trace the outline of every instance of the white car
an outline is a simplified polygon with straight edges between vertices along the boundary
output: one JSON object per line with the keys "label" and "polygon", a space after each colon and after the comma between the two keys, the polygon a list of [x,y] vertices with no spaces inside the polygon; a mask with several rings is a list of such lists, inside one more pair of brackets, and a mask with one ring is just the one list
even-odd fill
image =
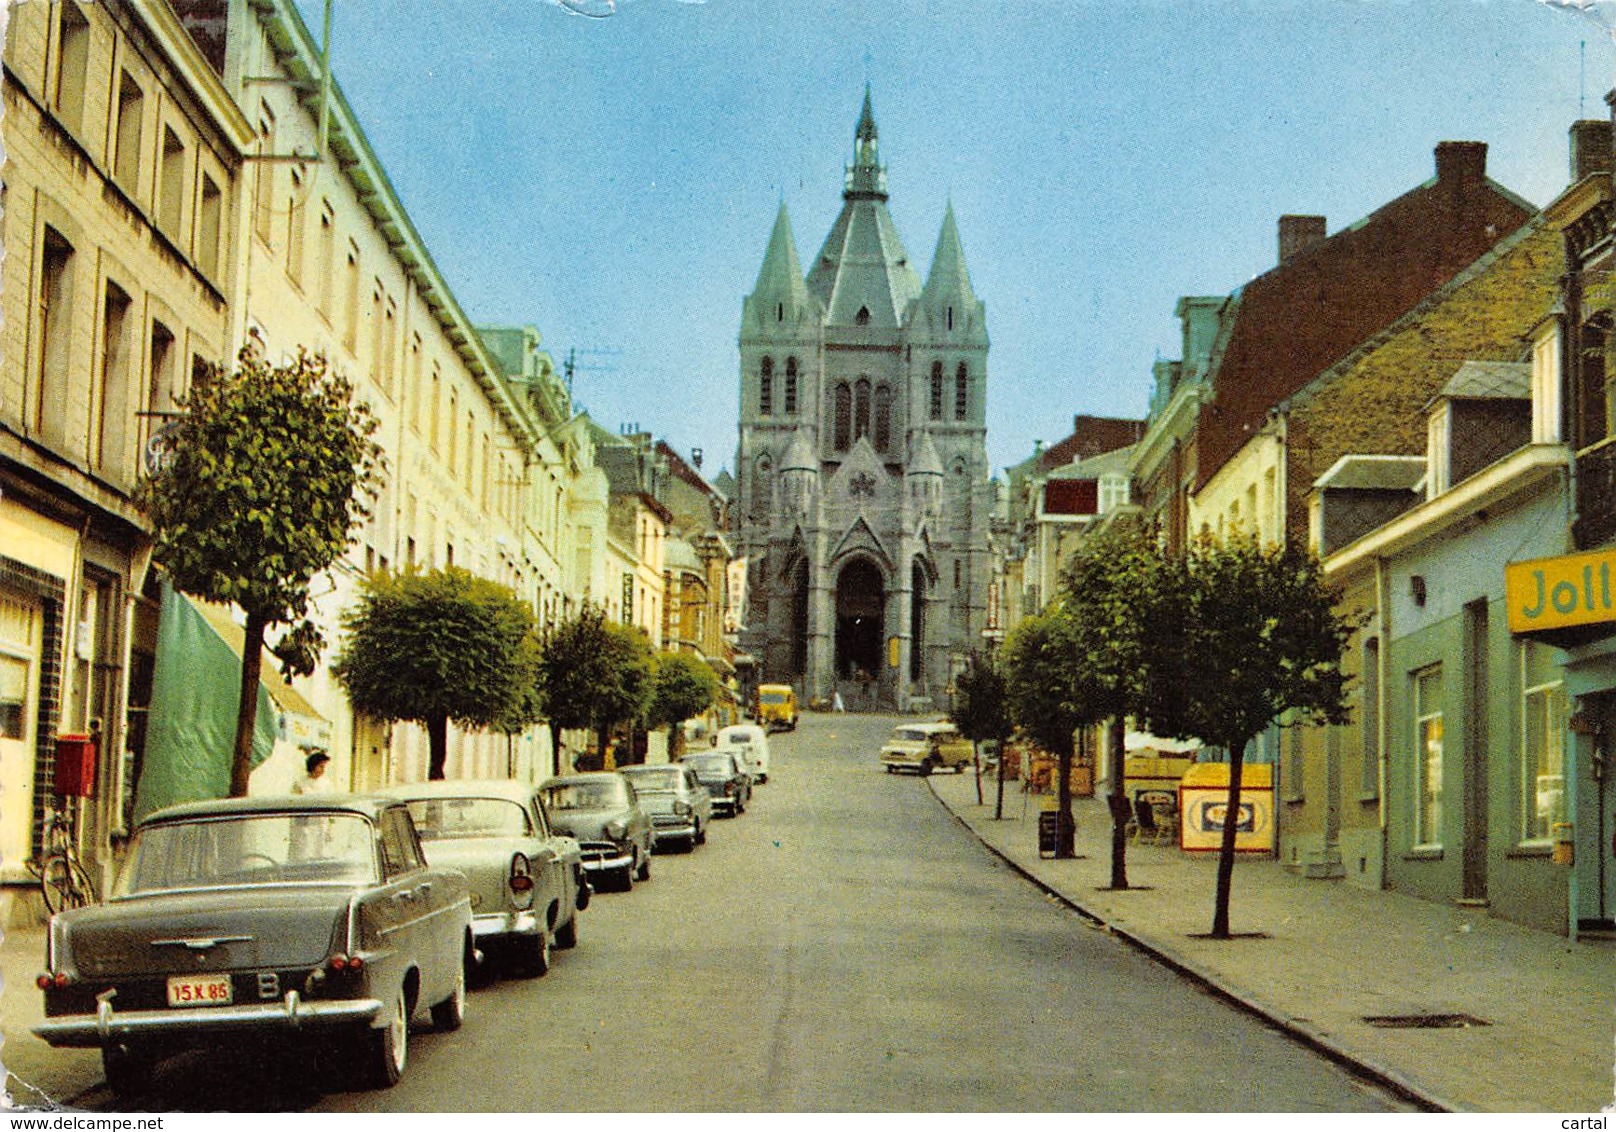
{"label": "white car", "polygon": [[753,724],[740,724],[726,727],[720,730],[715,737],[715,746],[719,749],[733,750],[742,755],[755,782],[762,783],[768,780],[770,768],[770,753],[767,732],[763,727]]}

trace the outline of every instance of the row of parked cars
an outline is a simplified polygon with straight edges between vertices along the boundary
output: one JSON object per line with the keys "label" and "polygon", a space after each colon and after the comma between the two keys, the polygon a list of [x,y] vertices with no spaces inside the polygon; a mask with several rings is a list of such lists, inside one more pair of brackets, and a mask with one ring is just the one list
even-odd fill
{"label": "row of parked cars", "polygon": [[739,815],[770,767],[764,730],[745,725],[720,731],[717,744],[674,763],[555,777],[538,786],[510,781],[437,781],[397,787],[371,795],[325,794],[224,799],[173,806],[143,819],[130,843],[117,885],[105,903],[60,913],[49,923],[45,970],[38,976],[46,1017],[33,1032],[54,1046],[101,1048],[108,1086],[121,1097],[145,1090],[157,1060],[172,1053],[263,1034],[296,1034],[325,1048],[369,1085],[389,1087],[405,1072],[411,1020],[426,1013],[439,1030],[456,1030],[464,1020],[468,982],[504,971],[531,977],[547,973],[555,949],[577,946],[580,917],[599,885],[627,889],[650,876],[651,855],[659,846],[692,849],[704,842],[714,811]]}

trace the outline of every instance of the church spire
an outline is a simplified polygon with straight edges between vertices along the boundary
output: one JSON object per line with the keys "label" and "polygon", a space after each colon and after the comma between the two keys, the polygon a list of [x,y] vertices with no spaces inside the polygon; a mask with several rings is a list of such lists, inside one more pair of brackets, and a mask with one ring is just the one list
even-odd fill
{"label": "church spire", "polygon": [[750,302],[756,308],[755,315],[760,321],[768,323],[795,321],[811,308],[812,302],[805,284],[786,205],[782,199]]}
{"label": "church spire", "polygon": [[869,84],[867,82],[863,104],[855,135],[854,163],[846,169],[845,179],[844,200],[862,199],[887,200],[886,170],[878,161],[877,130],[873,114]]}
{"label": "church spire", "polygon": [[975,299],[951,201],[947,207],[925,287],[927,297],[942,300],[952,300],[964,303],[974,303]]}

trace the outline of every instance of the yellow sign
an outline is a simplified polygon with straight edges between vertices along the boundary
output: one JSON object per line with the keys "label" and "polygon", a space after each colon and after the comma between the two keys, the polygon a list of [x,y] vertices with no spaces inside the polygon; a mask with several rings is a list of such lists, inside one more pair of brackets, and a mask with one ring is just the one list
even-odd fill
{"label": "yellow sign", "polygon": [[900,638],[897,636],[891,636],[888,641],[888,653],[889,667],[895,669],[899,667],[900,663]]}
{"label": "yellow sign", "polygon": [[1612,582],[1616,551],[1604,551],[1506,564],[1506,594],[1509,630],[1514,634],[1616,621],[1616,589]]}
{"label": "yellow sign", "polygon": [[[1230,820],[1229,796],[1230,766],[1224,762],[1192,765],[1185,773],[1179,791],[1181,811],[1181,848],[1188,851],[1215,851],[1221,848],[1224,824]],[[1240,852],[1267,852],[1270,848],[1274,816],[1273,809],[1272,767],[1268,764],[1245,764],[1242,769],[1242,794],[1236,825],[1235,851]]]}

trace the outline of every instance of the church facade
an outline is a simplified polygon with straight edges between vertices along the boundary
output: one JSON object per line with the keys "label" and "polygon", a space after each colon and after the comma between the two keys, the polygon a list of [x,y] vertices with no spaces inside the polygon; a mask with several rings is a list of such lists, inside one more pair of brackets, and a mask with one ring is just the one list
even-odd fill
{"label": "church facade", "polygon": [[948,686],[973,648],[981,647],[989,597],[991,500],[985,426],[988,340],[984,305],[973,292],[951,204],[924,282],[908,258],[888,210],[886,168],[879,162],[876,127],[867,89],[838,219],[805,274],[785,206],[780,206],[753,292],[745,299],[739,340],[740,398],[735,524],[739,552],[749,558],[748,615],[741,643],[760,663],[760,680],[795,684],[804,702],[840,695],[851,710],[945,708]]}

